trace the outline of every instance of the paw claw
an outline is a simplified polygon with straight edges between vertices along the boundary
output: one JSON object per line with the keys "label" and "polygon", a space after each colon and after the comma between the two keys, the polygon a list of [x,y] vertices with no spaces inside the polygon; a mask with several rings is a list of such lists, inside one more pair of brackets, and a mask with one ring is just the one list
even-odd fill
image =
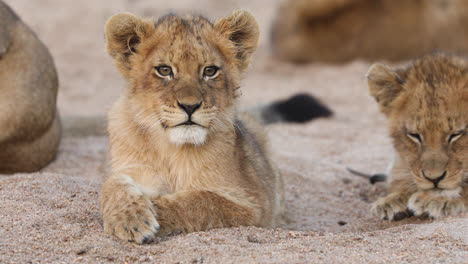
{"label": "paw claw", "polygon": [[151,236],[147,236],[142,240],[142,244],[151,244],[149,243],[153,242],[153,237]]}
{"label": "paw claw", "polygon": [[400,221],[408,217],[407,213],[403,212],[398,212],[393,215],[393,220],[396,221]]}

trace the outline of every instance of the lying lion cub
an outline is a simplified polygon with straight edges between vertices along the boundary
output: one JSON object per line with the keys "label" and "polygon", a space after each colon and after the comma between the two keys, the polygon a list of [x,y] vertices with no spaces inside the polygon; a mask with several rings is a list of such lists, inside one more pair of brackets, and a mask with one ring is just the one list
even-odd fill
{"label": "lying lion cub", "polygon": [[[164,16],[157,21],[142,19],[130,14],[117,14],[106,23],[105,31],[108,52],[115,60],[117,67],[128,82],[128,87],[110,111],[108,128],[112,163],[111,174],[102,187],[100,202],[105,231],[122,239],[142,243],[150,243],[156,235],[162,236],[174,231],[190,232],[230,226],[250,225],[266,227],[279,225],[284,208],[282,178],[271,160],[263,128],[253,119],[246,115],[238,115],[236,109],[236,93],[240,85],[240,77],[247,67],[252,54],[256,49],[260,30],[252,15],[244,11],[238,11],[213,23],[202,17],[183,18],[173,15]],[[299,119],[311,109],[303,108],[304,112],[289,113],[296,104],[307,103],[307,97],[300,96],[289,102],[280,102],[274,110],[288,120]],[[271,121],[276,119],[262,113]]]}
{"label": "lying lion cub", "polygon": [[56,107],[56,101],[58,86],[58,79],[53,60],[47,48],[8,6],[0,0],[0,173],[31,172],[41,169],[54,159],[60,142],[61,132],[60,122]]}
{"label": "lying lion cub", "polygon": [[390,132],[397,153],[395,162],[390,175],[388,193],[386,197],[378,199],[373,208],[377,215],[383,219],[396,220],[400,219],[409,211],[417,216],[426,215],[435,218],[451,215],[457,215],[467,211],[468,203],[468,62],[460,58],[433,54],[416,61],[408,67],[394,71],[380,64],[372,65],[367,76],[371,94],[379,104],[381,110],[388,117]]}

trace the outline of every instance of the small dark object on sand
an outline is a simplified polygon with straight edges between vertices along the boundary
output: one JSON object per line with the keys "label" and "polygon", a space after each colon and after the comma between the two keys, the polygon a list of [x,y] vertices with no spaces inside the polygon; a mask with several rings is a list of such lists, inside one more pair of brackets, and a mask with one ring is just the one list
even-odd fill
{"label": "small dark object on sand", "polygon": [[361,177],[364,178],[369,179],[369,181],[371,184],[375,184],[377,182],[385,182],[387,178],[387,175],[383,174],[367,174],[354,170],[350,168],[346,168],[350,173]]}

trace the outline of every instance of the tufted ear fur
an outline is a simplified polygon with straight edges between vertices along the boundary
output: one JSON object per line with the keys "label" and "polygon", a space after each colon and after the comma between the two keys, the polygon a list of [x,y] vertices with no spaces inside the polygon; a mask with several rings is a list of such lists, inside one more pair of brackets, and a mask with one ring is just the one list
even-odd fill
{"label": "tufted ear fur", "polygon": [[371,66],[366,76],[367,77],[370,93],[374,98],[379,105],[382,112],[388,116],[391,110],[390,105],[403,89],[402,87],[403,81],[397,72],[393,71],[387,67],[382,64],[377,63]]}
{"label": "tufted ear fur", "polygon": [[126,76],[131,68],[130,61],[130,57],[134,54],[138,53],[138,47],[140,43],[154,32],[154,22],[151,20],[145,20],[128,13],[121,13],[113,16],[106,22],[105,29],[106,47],[107,51],[114,59],[118,68],[123,75]]}
{"label": "tufted ear fur", "polygon": [[243,10],[238,10],[233,12],[229,17],[222,18],[215,22],[214,26],[216,30],[233,42],[237,49],[236,57],[239,62],[239,69],[243,71],[247,68],[251,56],[255,51],[257,49],[259,36],[259,26],[252,14]]}

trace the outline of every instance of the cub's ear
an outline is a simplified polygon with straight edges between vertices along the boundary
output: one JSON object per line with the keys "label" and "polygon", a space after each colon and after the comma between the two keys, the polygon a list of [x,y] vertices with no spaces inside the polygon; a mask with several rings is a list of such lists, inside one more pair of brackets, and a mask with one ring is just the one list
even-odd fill
{"label": "cub's ear", "polygon": [[138,53],[138,47],[140,43],[154,32],[154,24],[152,20],[145,20],[128,13],[121,13],[113,16],[108,20],[105,26],[106,50],[115,60],[120,71],[125,75],[127,74],[131,67],[129,60],[132,55]]}
{"label": "cub's ear", "polygon": [[257,49],[259,37],[259,26],[252,14],[247,11],[242,10],[238,10],[233,12],[229,17],[222,18],[215,22],[214,26],[216,30],[233,42],[237,50],[236,57],[239,62],[239,68],[244,71],[248,66],[250,57],[255,51]]}
{"label": "cub's ear", "polygon": [[402,87],[403,81],[397,72],[393,71],[387,67],[382,64],[377,63],[371,66],[366,76],[371,96],[373,96],[376,101],[379,105],[382,112],[387,115],[390,113],[391,109],[390,105],[393,101],[400,93],[403,89]]}

